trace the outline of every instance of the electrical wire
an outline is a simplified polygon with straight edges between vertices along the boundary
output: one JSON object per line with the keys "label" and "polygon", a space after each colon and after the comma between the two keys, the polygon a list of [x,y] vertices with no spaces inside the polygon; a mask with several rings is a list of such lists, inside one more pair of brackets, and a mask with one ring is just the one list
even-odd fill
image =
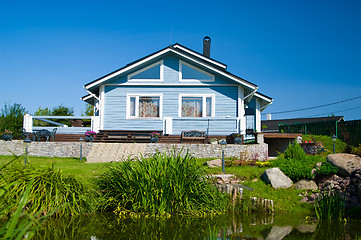
{"label": "electrical wire", "polygon": [[356,109],[361,108],[361,106],[357,106],[359,107],[355,107],[342,110],[338,111],[335,111],[327,113],[320,114],[307,116],[305,118],[311,117],[320,116],[328,115],[336,113],[343,112]]}
{"label": "electrical wire", "polygon": [[[307,110],[323,107],[337,104],[350,101],[355,100],[361,98],[361,96],[357,96],[359,97],[356,97],[344,100],[331,103],[327,104],[320,105],[311,107],[304,108],[291,110],[277,112],[269,113],[267,114],[274,114],[272,115],[277,114],[286,113],[302,111]],[[268,113],[265,113],[261,115],[265,115]]]}

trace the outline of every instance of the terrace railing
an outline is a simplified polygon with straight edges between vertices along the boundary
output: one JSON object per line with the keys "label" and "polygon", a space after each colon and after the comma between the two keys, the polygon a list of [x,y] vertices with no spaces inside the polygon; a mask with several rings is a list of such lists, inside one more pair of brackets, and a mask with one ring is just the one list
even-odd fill
{"label": "terrace railing", "polygon": [[[57,128],[57,134],[84,134],[86,131],[91,130],[95,132],[99,131],[99,116],[31,116],[29,113],[24,115],[23,127],[26,132],[32,132],[38,130],[47,129],[45,130],[51,131],[55,128]],[[80,120],[86,124],[83,126],[73,126],[77,124],[71,124],[71,122],[75,123],[78,120]],[[34,125],[35,120],[45,123],[43,126],[38,126]],[[65,122],[69,122],[69,124],[63,123]]]}

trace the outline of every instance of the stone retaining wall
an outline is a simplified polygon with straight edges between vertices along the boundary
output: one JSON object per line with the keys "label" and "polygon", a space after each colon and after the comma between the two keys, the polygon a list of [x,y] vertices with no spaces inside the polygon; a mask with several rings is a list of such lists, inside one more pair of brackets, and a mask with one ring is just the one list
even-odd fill
{"label": "stone retaining wall", "polygon": [[[169,153],[173,151],[177,153],[181,151],[184,154],[189,153],[198,158],[221,158],[222,156],[220,145],[206,144],[171,144],[131,143],[83,143],[83,154],[87,159],[88,162],[100,162],[121,161],[129,157],[140,157],[141,154],[145,156],[158,152],[165,152]],[[28,146],[29,156],[63,157],[80,157],[80,142],[33,142]],[[261,144],[254,144],[244,145],[228,144],[225,149],[225,157],[232,157],[265,160],[268,156],[268,145],[263,143]],[[25,153],[25,144],[21,141],[16,141],[6,142],[0,141],[0,155],[21,155]]]}

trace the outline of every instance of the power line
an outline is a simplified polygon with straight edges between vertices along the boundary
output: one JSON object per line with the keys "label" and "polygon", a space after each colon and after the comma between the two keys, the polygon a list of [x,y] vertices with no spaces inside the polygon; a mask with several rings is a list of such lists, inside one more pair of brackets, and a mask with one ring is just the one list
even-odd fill
{"label": "power line", "polygon": [[309,117],[320,116],[332,114],[336,113],[343,112],[356,109],[361,108],[361,106],[357,106],[359,107],[355,107],[342,110],[338,111],[335,111],[327,113],[320,114],[308,116],[306,116],[306,118]]}
{"label": "power line", "polygon": [[[328,106],[337,104],[349,101],[355,100],[361,98],[361,96],[357,96],[359,97],[356,97],[344,100],[331,103],[327,104],[320,105],[316,106],[310,107],[299,109],[290,110],[286,111],[274,112],[269,114],[277,114],[286,113],[302,111],[312,109]],[[267,114],[262,114],[265,115]]]}

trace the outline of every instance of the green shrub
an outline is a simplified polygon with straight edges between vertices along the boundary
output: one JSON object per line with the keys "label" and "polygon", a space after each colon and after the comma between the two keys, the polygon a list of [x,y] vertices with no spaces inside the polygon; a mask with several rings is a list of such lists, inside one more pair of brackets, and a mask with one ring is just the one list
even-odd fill
{"label": "green shrub", "polygon": [[280,157],[271,163],[272,168],[273,167],[279,167],[282,172],[294,181],[298,181],[302,179],[310,179],[313,177],[311,172],[314,164],[312,160],[310,162],[310,159],[306,158],[303,160],[287,159],[283,157]]}
{"label": "green shrub", "polygon": [[336,174],[338,172],[338,168],[330,163],[328,162],[324,162],[320,167],[316,168],[316,174],[319,175],[323,175]]}
{"label": "green shrub", "polygon": [[121,163],[117,166],[111,166],[97,181],[104,198],[108,200],[104,208],[112,211],[116,210],[120,217],[146,215],[165,216],[171,214],[203,214],[219,212],[225,210],[227,200],[224,194],[220,193],[211,183],[205,171],[197,165],[194,158],[187,154],[183,157],[180,155],[170,155],[157,153],[148,159],[142,157],[140,160],[136,159],[129,159]]}
{"label": "green shrub", "polygon": [[301,147],[297,142],[298,141],[295,141],[291,144],[290,142],[284,154],[284,157],[287,159],[302,160],[306,158],[306,155],[304,151]]}
{"label": "green shrub", "polygon": [[3,108],[1,109],[0,118],[0,134],[4,132],[5,130],[6,129],[11,131],[14,138],[20,138],[21,136],[23,124],[23,117],[26,112],[25,108],[20,104],[14,103],[16,104],[11,105],[5,104]]}

